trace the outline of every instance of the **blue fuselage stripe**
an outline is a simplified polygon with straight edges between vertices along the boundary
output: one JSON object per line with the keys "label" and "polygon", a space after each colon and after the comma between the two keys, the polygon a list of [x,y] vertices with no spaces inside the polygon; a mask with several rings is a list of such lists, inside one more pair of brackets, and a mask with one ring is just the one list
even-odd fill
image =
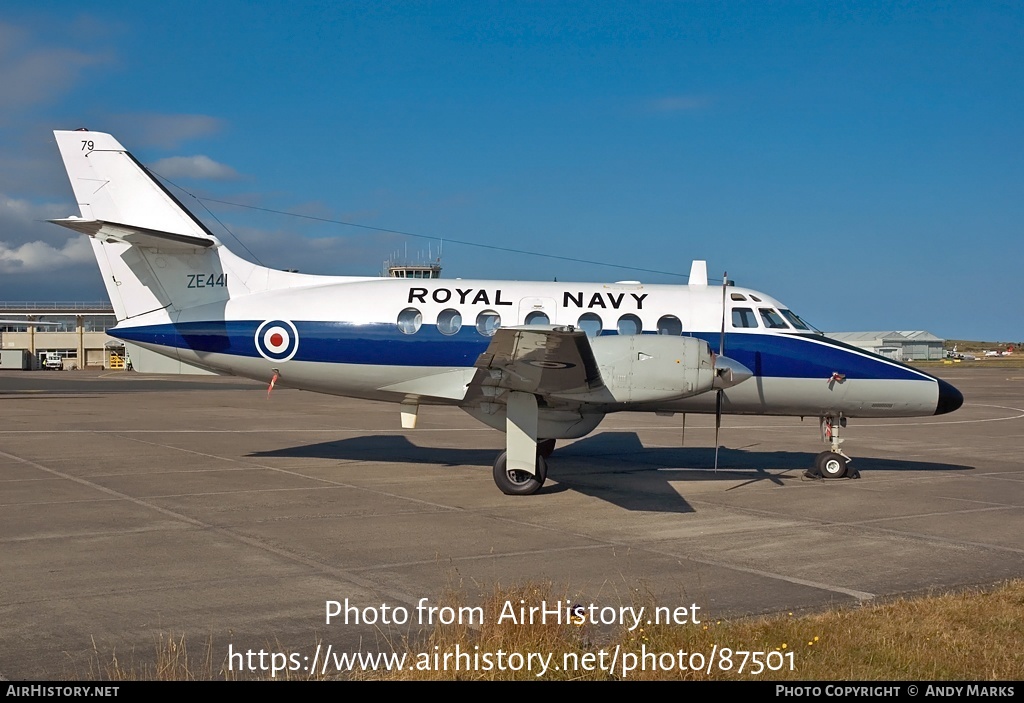
{"label": "blue fuselage stripe", "polygon": [[[469,367],[486,349],[491,338],[481,336],[473,326],[466,326],[454,335],[442,335],[434,325],[424,325],[414,334],[402,334],[393,323],[356,324],[341,322],[294,321],[299,341],[293,360],[308,362],[430,367]],[[820,378],[824,382],[837,372],[852,378],[889,380],[896,379],[917,380],[928,379],[928,375],[869,353],[848,348],[824,337],[786,334],[726,333],[725,354],[748,367],[757,377]],[[118,328],[108,331],[111,335],[130,342],[191,350],[200,354],[211,353],[260,358],[254,337],[262,320],[193,322]],[[719,333],[693,334],[708,342],[713,351],[719,348]]]}

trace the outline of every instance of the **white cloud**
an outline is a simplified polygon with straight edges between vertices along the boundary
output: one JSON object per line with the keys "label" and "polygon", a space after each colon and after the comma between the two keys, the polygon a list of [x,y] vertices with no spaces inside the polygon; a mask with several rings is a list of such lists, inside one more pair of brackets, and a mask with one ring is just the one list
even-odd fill
{"label": "white cloud", "polygon": [[77,208],[72,205],[49,203],[37,204],[25,199],[16,198],[0,193],[0,274],[49,272],[96,266],[91,248],[85,237],[55,226],[44,221],[77,213]]}
{"label": "white cloud", "polygon": [[12,197],[0,192],[0,237],[7,241],[29,241],[40,238],[36,235],[41,226],[52,230],[54,226],[43,221],[78,213],[78,208],[73,205],[54,203],[35,203],[27,199]]}
{"label": "white cloud", "polygon": [[67,240],[62,247],[57,248],[43,241],[28,242],[20,245],[14,245],[0,240],[0,273],[32,273],[49,272],[94,262],[92,249],[84,236],[78,235]]}
{"label": "white cloud", "polygon": [[223,126],[223,120],[207,115],[195,114],[134,113],[111,116],[109,131],[118,131],[120,141],[131,151],[150,146],[172,149],[184,142],[218,132]]}
{"label": "white cloud", "polygon": [[150,170],[159,175],[169,178],[191,178],[213,180],[233,180],[239,178],[239,174],[229,166],[215,161],[204,155],[183,157],[170,157],[158,160],[150,165]]}
{"label": "white cloud", "polygon": [[103,53],[91,53],[63,47],[31,46],[31,37],[24,29],[5,23],[0,23],[0,73],[3,77],[3,88],[0,92],[0,112],[21,112],[34,105],[57,100],[78,80],[80,73],[88,67],[110,60],[110,55]]}

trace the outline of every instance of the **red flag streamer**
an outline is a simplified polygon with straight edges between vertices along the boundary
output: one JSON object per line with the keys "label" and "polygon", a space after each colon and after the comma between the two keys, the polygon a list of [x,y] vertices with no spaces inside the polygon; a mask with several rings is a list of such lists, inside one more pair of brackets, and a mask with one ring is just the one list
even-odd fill
{"label": "red flag streamer", "polygon": [[267,394],[268,400],[271,393],[274,388],[276,383],[279,378],[279,373],[275,372],[271,380],[268,389]]}

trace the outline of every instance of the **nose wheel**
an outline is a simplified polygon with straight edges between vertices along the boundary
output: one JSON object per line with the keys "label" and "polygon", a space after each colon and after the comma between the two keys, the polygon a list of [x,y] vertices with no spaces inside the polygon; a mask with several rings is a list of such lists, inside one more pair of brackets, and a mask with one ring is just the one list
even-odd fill
{"label": "nose wheel", "polygon": [[844,456],[832,451],[828,451],[820,453],[816,456],[814,465],[819,475],[825,478],[841,478],[846,475],[848,459]]}
{"label": "nose wheel", "polygon": [[849,475],[850,478],[860,478],[859,471],[848,469],[848,465],[852,460],[841,450],[841,445],[844,440],[840,436],[840,429],[846,426],[846,418],[840,417],[837,424],[832,416],[824,416],[819,419],[823,440],[830,443],[830,450],[818,454],[815,458],[813,468],[808,470],[805,475],[810,478],[821,478],[838,479]]}

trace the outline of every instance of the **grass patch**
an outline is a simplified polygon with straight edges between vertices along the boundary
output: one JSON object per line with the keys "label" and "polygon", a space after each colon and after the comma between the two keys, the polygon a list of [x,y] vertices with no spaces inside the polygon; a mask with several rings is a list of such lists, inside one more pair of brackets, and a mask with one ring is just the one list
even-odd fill
{"label": "grass patch", "polygon": [[1015,350],[1024,348],[1024,342],[1001,341],[989,342],[985,341],[969,340],[949,339],[945,341],[946,348],[951,349],[956,346],[958,352],[965,353],[980,354],[987,350],[992,350],[1003,351],[1009,346],[1013,346]]}
{"label": "grass patch", "polygon": [[212,638],[197,652],[193,646],[191,651],[184,635],[160,635],[154,646],[154,657],[137,657],[134,651],[119,654],[116,650],[108,656],[101,654],[94,640],[89,678],[108,681],[153,680],[166,681],[220,680],[231,678],[226,670],[220,666],[219,657],[215,657]]}
{"label": "grass patch", "polygon": [[948,369],[972,368],[1024,368],[1024,353],[1016,353],[1012,356],[1000,357],[980,357],[974,360],[961,360],[957,361],[951,360],[913,361],[905,362],[914,366],[923,367],[944,367]]}
{"label": "grass patch", "polygon": [[[1024,581],[1014,581],[989,591],[976,590],[937,596],[904,599],[801,616],[788,613],[765,617],[703,621],[698,625],[646,625],[631,632],[623,629],[602,637],[585,625],[486,625],[479,629],[440,627],[431,631],[424,642],[407,646],[410,659],[422,652],[487,652],[508,651],[550,653],[554,655],[545,679],[613,680],[618,679],[740,680],[755,678],[780,680],[1017,680],[1024,669]],[[411,679],[536,679],[538,671],[432,671],[374,672],[364,678]],[[495,623],[505,601],[551,602],[560,598],[549,585],[533,585],[497,591],[485,602],[486,623]],[[732,650],[730,672],[713,665],[711,673],[661,665],[679,661],[678,652],[707,654],[716,650],[721,661],[723,647]],[[618,644],[620,670],[563,668],[566,653],[580,655],[605,651],[608,660]],[[740,651],[773,652],[773,664],[783,663],[782,669],[752,674],[755,663],[748,657],[745,671],[739,672]],[[644,651],[663,656],[655,670],[639,671],[639,654]],[[622,654],[637,654],[636,670],[626,673],[621,670]],[[650,600],[633,604],[651,608],[656,604]]]}

